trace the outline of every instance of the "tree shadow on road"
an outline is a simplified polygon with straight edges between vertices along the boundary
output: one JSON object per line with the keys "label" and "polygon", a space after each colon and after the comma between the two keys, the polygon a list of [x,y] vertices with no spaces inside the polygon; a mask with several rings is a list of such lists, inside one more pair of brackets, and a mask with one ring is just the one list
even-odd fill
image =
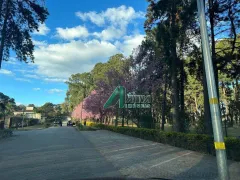
{"label": "tree shadow on road", "polygon": [[[200,161],[192,167],[186,171],[179,174],[172,179],[174,180],[212,180],[218,180],[218,171],[217,166],[216,157],[208,155],[204,155]],[[233,161],[228,161],[228,165],[230,166],[231,165]]]}

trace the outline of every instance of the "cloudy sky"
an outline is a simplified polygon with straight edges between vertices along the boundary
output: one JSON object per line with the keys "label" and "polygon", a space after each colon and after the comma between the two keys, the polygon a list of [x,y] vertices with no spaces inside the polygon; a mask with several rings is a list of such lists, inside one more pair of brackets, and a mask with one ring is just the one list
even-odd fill
{"label": "cloudy sky", "polygon": [[17,104],[30,104],[42,105],[46,102],[61,103],[64,101],[67,85],[63,82],[68,79],[71,74],[91,71],[95,64],[99,62],[106,62],[109,57],[117,53],[122,53],[126,56],[130,55],[133,49],[139,45],[143,39],[145,34],[143,27],[147,5],[146,0],[95,0],[91,1],[75,0],[67,0],[69,1],[59,0],[57,3],[52,0],[45,0],[50,14],[45,24],[41,25],[38,32],[32,33],[33,41],[36,47],[34,52],[35,60],[34,64],[30,63],[26,64],[20,62],[16,60],[14,54],[12,54],[9,62],[4,62],[0,71],[0,91],[9,96],[15,98]]}

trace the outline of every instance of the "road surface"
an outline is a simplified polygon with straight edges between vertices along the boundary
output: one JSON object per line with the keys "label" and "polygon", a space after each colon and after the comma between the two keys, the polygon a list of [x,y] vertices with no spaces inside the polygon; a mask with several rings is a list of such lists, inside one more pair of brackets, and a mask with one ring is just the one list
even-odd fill
{"label": "road surface", "polygon": [[[152,178],[187,179],[212,180],[217,179],[216,159],[214,157],[174,147],[140,139],[102,130],[96,131],[84,131],[80,132],[72,127],[56,127],[47,129],[18,132],[14,133],[14,137],[0,141],[0,180],[50,180],[73,179],[100,177],[125,177]],[[229,161],[231,180],[237,180],[240,176],[240,162]]]}

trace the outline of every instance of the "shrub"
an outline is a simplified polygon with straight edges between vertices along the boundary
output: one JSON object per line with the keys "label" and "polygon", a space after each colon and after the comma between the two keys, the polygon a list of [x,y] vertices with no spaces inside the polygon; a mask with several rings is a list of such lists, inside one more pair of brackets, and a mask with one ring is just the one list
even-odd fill
{"label": "shrub", "polygon": [[79,129],[77,130],[84,131],[95,131],[96,129],[90,126],[83,126],[80,122],[80,124],[78,124],[77,128]]}
{"label": "shrub", "polygon": [[12,130],[8,129],[4,129],[6,130],[0,130],[0,139],[7,138],[7,137],[11,137],[13,133]]}
{"label": "shrub", "polygon": [[80,122],[79,124],[78,122],[77,127],[81,129],[82,127],[83,129],[83,126]]}
{"label": "shrub", "polygon": [[91,127],[95,125],[95,123],[87,121],[86,124],[86,126],[90,126]]}
{"label": "shrub", "polygon": [[45,124],[45,128],[47,128],[51,126],[51,123],[45,123],[44,126]]}
{"label": "shrub", "polygon": [[235,138],[231,137],[227,137],[226,139],[225,137],[225,141],[227,152],[227,154],[229,158],[237,161],[240,161],[240,139]]}
{"label": "shrub", "polygon": [[[207,135],[201,134],[190,134],[175,132],[165,132],[154,129],[137,128],[127,127],[120,127],[108,126],[101,124],[95,124],[95,127],[102,129],[108,130],[119,133],[124,134],[135,137],[153,141],[178,147],[209,154],[214,155],[215,155],[214,142],[214,141],[213,137]],[[226,137],[225,140],[226,149],[228,159],[239,161],[240,161],[240,139],[235,138],[231,137]]]}

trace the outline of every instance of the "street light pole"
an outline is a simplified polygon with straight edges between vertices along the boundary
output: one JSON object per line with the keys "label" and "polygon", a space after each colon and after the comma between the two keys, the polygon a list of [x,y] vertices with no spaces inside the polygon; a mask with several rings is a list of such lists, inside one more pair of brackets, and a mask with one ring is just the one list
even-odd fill
{"label": "street light pole", "polygon": [[23,127],[24,115],[24,110],[23,108],[23,112],[22,125],[22,129]]}
{"label": "street light pole", "polygon": [[81,112],[81,124],[82,122],[82,113],[84,100],[86,97],[86,87],[84,87],[83,99],[82,103]]}
{"label": "street light pole", "polygon": [[214,143],[216,151],[217,163],[219,175],[220,180],[227,180],[229,179],[226,154],[224,139],[222,131],[221,119],[219,105],[217,92],[215,79],[214,74],[212,61],[210,48],[207,29],[205,13],[205,10],[203,0],[197,0],[198,12],[200,22],[200,26],[202,45],[202,49],[204,57],[204,63],[206,75],[208,92],[210,105],[210,109],[211,113],[213,130],[214,136]]}

